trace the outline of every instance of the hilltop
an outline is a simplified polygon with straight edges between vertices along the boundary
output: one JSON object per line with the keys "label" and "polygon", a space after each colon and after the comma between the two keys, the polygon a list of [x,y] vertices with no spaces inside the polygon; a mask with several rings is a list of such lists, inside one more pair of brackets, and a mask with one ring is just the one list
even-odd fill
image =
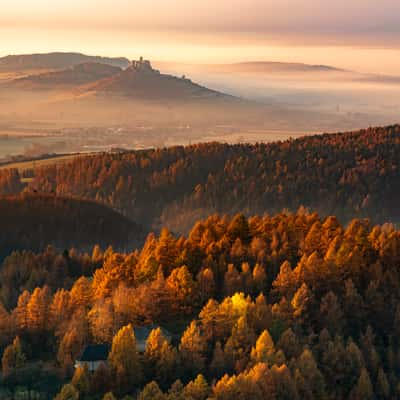
{"label": "hilltop", "polygon": [[39,89],[55,90],[61,87],[82,85],[92,82],[117,74],[123,70],[121,68],[99,63],[87,62],[88,63],[79,64],[60,70],[52,71],[28,76],[21,78],[15,79],[7,83],[7,86],[30,90]]}
{"label": "hilltop", "polygon": [[143,240],[143,231],[139,226],[115,211],[95,202],[56,196],[49,194],[25,193],[20,195],[0,196],[0,218],[1,222],[0,241],[0,259],[15,250],[27,249],[37,251],[42,250],[50,244],[62,250],[66,248],[73,247],[83,250],[90,249],[97,244],[103,247],[112,246],[117,249],[133,248]]}
{"label": "hilltop", "polygon": [[124,57],[115,58],[96,56],[89,56],[84,54],[78,53],[52,52],[54,53],[38,54],[10,55],[0,58],[0,72],[19,72],[28,70],[47,70],[64,69],[79,64],[91,62],[105,64],[121,68],[125,68],[129,65],[129,61]]}
{"label": "hilltop", "polygon": [[151,99],[161,100],[170,99],[176,100],[195,99],[226,98],[231,98],[231,97],[192,82],[184,76],[180,77],[163,74],[159,71],[153,68],[150,61],[141,59],[138,61],[133,61],[129,67],[115,74],[88,85],[84,86],[80,89],[80,94],[86,96],[89,94],[101,95],[105,96],[110,95],[119,95],[140,100]]}

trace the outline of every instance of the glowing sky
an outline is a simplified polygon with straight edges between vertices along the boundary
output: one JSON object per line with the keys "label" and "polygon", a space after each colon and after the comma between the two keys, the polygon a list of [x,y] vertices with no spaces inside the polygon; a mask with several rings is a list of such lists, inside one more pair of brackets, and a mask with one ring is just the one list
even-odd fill
{"label": "glowing sky", "polygon": [[150,59],[190,62],[227,62],[257,60],[273,60],[328,64],[347,68],[385,73],[398,73],[400,69],[400,0],[150,0],[144,1],[130,0],[0,0],[0,54],[56,51],[79,51],[104,55],[123,55],[136,59],[140,54]]}

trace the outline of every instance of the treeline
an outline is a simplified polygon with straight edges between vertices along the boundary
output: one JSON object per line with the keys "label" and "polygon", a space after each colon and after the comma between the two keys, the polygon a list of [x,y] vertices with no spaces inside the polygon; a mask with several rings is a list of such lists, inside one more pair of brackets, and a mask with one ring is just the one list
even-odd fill
{"label": "treeline", "polygon": [[82,276],[89,277],[93,275],[94,271],[102,266],[104,260],[108,253],[114,251],[110,248],[104,252],[99,246],[95,246],[90,253],[81,253],[73,248],[60,251],[49,245],[43,252],[35,253],[29,250],[17,251],[12,252],[3,262],[0,267],[0,302],[8,309],[14,308],[17,304],[18,297],[23,291],[27,290],[31,292],[37,287],[47,286],[51,291],[55,291],[61,288],[70,289],[75,281]]}
{"label": "treeline", "polygon": [[[366,220],[352,220],[345,229],[334,216],[324,219],[300,209],[296,214],[285,213],[274,216],[258,216],[247,218],[240,214],[231,218],[215,215],[196,223],[187,237],[176,237],[164,228],[159,236],[150,234],[141,250],[125,254],[108,251],[102,255],[102,266],[94,269],[93,278],[79,277],[69,290],[45,286],[21,292],[15,307],[0,309],[0,339],[3,347],[2,372],[3,398],[7,399],[17,385],[31,390],[33,395],[43,390],[46,377],[53,376],[53,391],[60,390],[57,399],[166,399],[219,400],[242,399],[396,399],[400,397],[400,233],[393,225],[373,226]],[[93,375],[82,367],[73,371],[73,364],[87,343],[113,343],[107,365],[102,365]],[[132,326],[142,326],[151,323],[160,324],[180,337],[170,344],[158,328],[151,333],[144,354],[138,354]],[[61,389],[54,387],[55,375],[66,384]],[[39,360],[47,362],[46,368],[34,369]],[[10,290],[22,290],[9,280]]]}
{"label": "treeline", "polygon": [[[369,218],[375,223],[400,222],[400,172],[399,168],[400,140],[400,125],[353,132],[312,136],[268,144],[248,145],[244,144],[230,145],[213,143],[182,147],[80,157],[68,163],[37,168],[34,172],[34,179],[29,185],[31,190],[53,192],[62,195],[83,197],[107,204],[138,222],[152,227],[167,226],[174,232],[187,233],[194,222],[215,212],[232,214],[242,212],[249,215],[280,212],[284,209],[295,210],[302,205],[323,215],[336,215],[345,224],[353,218]],[[5,186],[0,191],[19,190],[18,178],[6,179]]]}
{"label": "treeline", "polygon": [[9,196],[0,196],[0,261],[14,250],[25,250],[39,251],[43,250],[50,244],[62,250],[71,247],[77,247],[82,250],[91,249],[96,243],[105,248],[112,244],[116,249],[127,250],[138,246],[144,239],[142,229],[125,217],[103,205],[91,201],[68,198],[47,194],[25,193],[19,195]]}

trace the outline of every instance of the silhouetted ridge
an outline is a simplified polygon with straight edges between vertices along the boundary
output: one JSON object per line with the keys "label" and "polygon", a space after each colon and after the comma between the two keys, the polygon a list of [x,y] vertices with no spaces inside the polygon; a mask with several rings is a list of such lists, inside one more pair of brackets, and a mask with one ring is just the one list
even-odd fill
{"label": "silhouetted ridge", "polygon": [[96,244],[106,247],[110,245],[120,249],[131,248],[140,243],[143,238],[143,231],[138,225],[114,211],[104,206],[91,201],[74,199],[44,194],[25,193],[18,196],[6,196],[0,197],[0,218],[1,222],[0,241],[0,258],[17,249],[41,250],[50,244],[62,249],[75,246],[80,249],[90,249]]}
{"label": "silhouetted ridge", "polygon": [[90,56],[79,53],[73,53],[53,52],[55,53],[39,54],[11,55],[0,58],[0,71],[8,71],[12,70],[15,71],[29,69],[64,69],[75,65],[89,62],[105,64],[121,68],[125,68],[129,65],[129,61],[125,58],[115,58],[95,56]]}

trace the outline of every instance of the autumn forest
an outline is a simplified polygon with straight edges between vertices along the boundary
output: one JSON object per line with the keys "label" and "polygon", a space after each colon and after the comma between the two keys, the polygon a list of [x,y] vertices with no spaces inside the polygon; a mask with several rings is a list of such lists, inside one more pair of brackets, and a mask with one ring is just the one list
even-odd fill
{"label": "autumn forest", "polygon": [[317,135],[268,143],[234,145],[215,143],[132,151],[116,151],[76,157],[69,161],[24,169],[0,168],[0,314],[0,399],[59,400],[335,400],[399,400],[400,394],[400,125],[344,133]]}

